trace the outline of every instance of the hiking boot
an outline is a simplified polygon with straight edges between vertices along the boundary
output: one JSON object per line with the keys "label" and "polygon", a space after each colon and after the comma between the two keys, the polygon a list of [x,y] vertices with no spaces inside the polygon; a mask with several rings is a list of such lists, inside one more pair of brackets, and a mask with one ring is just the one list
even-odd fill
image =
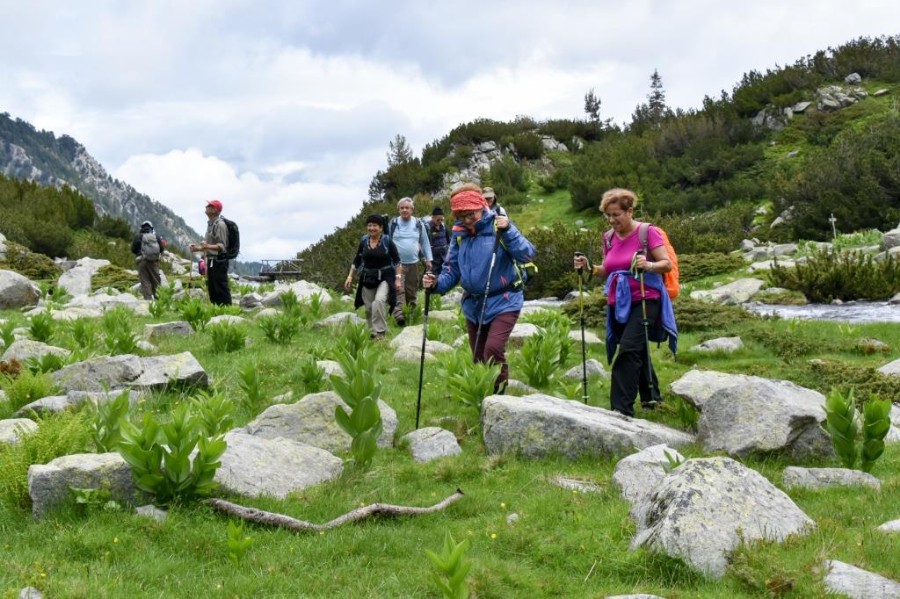
{"label": "hiking boot", "polygon": [[647,411],[651,411],[655,410],[659,402],[656,400],[651,400],[649,401],[641,401],[641,406],[643,410]]}
{"label": "hiking boot", "polygon": [[400,317],[396,319],[396,321],[397,325],[401,328],[405,327],[406,323],[405,318],[401,317]]}

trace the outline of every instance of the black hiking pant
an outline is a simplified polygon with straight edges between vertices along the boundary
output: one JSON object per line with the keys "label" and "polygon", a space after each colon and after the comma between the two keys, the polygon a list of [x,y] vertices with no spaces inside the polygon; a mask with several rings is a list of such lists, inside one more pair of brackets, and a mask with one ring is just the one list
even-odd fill
{"label": "black hiking pant", "polygon": [[[641,301],[632,301],[631,311],[627,323],[621,324],[613,318],[613,333],[619,342],[617,354],[613,362],[611,380],[610,400],[612,409],[629,416],[634,416],[634,399],[639,393],[642,404],[661,401],[657,376],[648,357],[648,347],[645,334]],[[658,319],[660,308],[660,300],[646,300],[647,319],[651,326]],[[652,391],[648,382],[648,371],[652,386]]]}
{"label": "black hiking pant", "polygon": [[207,287],[210,301],[214,304],[230,306],[232,302],[228,278],[228,271],[229,261],[217,259],[210,256],[207,260]]}

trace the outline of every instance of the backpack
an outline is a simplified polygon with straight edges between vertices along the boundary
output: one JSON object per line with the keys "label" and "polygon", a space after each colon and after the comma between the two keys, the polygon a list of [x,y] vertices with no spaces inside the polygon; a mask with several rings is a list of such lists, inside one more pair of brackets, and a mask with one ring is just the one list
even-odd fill
{"label": "backpack", "polygon": [[161,253],[159,240],[154,232],[150,231],[141,235],[141,257],[145,260],[153,262],[158,261]]}
{"label": "backpack", "polygon": [[[671,266],[671,270],[663,275],[664,284],[670,298],[674,300],[680,293],[680,288],[678,258],[674,248],[671,243],[665,231],[661,228],[654,225],[661,235]],[[651,225],[648,223],[640,223],[639,228],[639,242],[644,252],[645,256],[650,256],[648,245],[648,232]],[[611,230],[604,233],[604,255],[611,249],[613,232]]]}
{"label": "backpack", "polygon": [[[390,219],[389,225],[389,229],[388,233],[392,238],[394,236],[396,229],[398,225],[398,217],[393,217],[395,218]],[[417,234],[421,237],[422,230],[423,224],[420,218],[412,216],[416,223]]]}
{"label": "backpack", "polygon": [[[392,263],[385,267],[378,269],[368,268],[363,260],[360,269],[360,282],[364,284],[370,284],[375,287],[382,279],[382,271],[392,269],[396,266]],[[381,234],[380,244],[390,258],[390,252],[389,248],[391,241],[390,235]],[[367,233],[361,237],[359,251],[361,252],[368,244],[370,237]]]}
{"label": "backpack", "polygon": [[227,244],[224,252],[220,253],[217,257],[219,259],[233,260],[239,255],[240,247],[240,235],[238,225],[233,221],[223,217],[219,217],[223,220],[227,227]]}

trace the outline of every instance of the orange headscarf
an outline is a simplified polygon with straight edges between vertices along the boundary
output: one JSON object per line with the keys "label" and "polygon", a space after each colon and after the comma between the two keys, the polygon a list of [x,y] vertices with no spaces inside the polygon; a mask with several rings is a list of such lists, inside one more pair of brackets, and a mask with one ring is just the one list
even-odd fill
{"label": "orange headscarf", "polygon": [[478,210],[489,206],[482,194],[474,190],[465,190],[456,194],[451,197],[451,209],[455,212],[462,212],[470,210]]}

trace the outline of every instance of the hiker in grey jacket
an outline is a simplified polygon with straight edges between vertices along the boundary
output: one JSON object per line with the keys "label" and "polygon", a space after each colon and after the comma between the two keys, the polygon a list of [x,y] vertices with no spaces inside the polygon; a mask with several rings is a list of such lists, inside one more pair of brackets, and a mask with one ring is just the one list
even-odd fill
{"label": "hiker in grey jacket", "polygon": [[141,225],[140,230],[132,242],[131,251],[136,257],[142,297],[147,301],[156,298],[156,290],[161,283],[161,275],[159,262],[161,255],[164,251],[165,244],[161,238],[155,231],[150,221],[144,221]]}

